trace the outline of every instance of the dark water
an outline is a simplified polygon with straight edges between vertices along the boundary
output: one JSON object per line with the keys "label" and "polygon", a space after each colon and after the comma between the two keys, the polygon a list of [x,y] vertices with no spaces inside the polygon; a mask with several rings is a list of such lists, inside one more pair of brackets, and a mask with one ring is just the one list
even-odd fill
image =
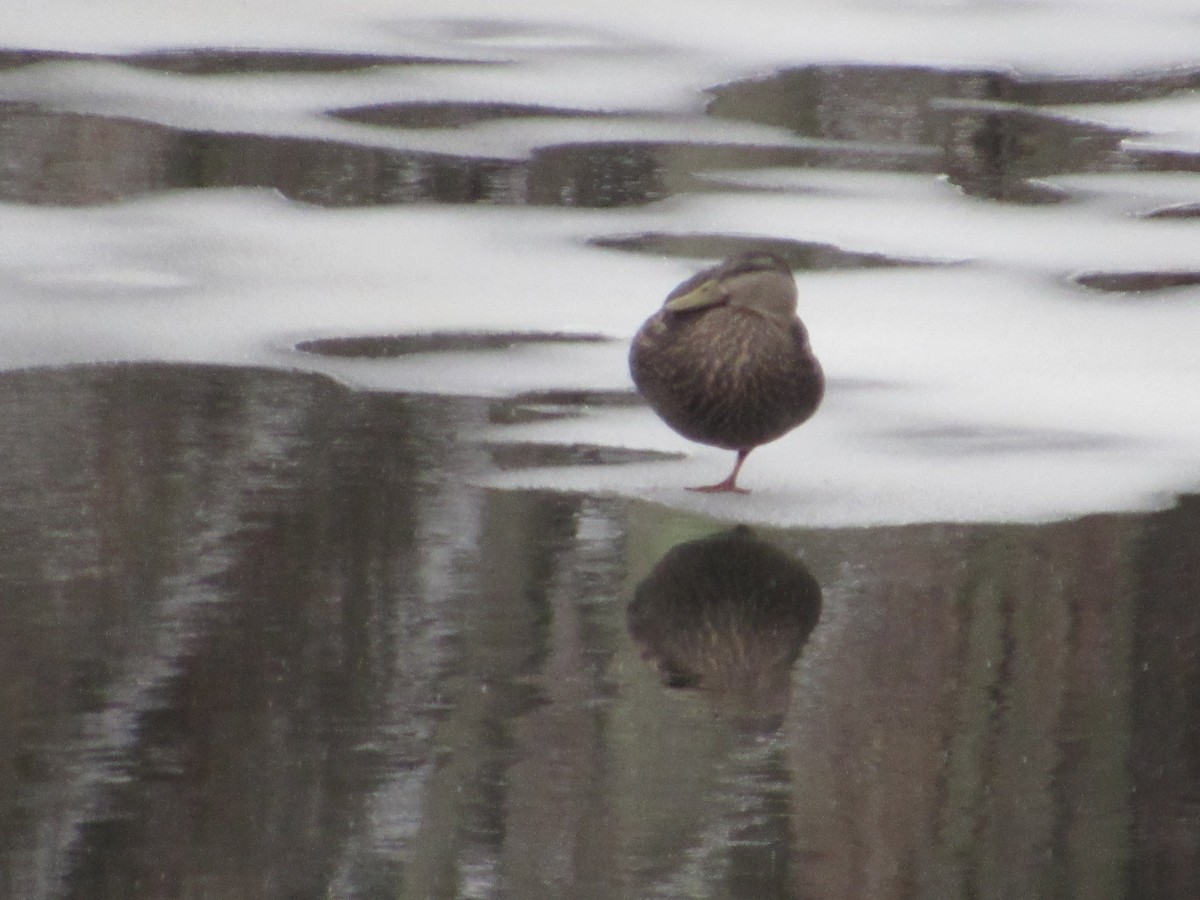
{"label": "dark water", "polygon": [[[497,491],[478,486],[483,474],[536,458],[537,447],[500,450],[460,439],[463,429],[538,415],[517,401],[353,393],[317,376],[205,367],[140,365],[4,373],[0,387],[0,897],[96,898],[656,897],[1195,898],[1200,886],[1200,497],[1183,497],[1154,515],[1101,515],[1059,524],[741,531],[653,505],[596,496]],[[1117,82],[1032,82],[996,74],[830,66],[714,88],[708,114],[785,125],[801,135],[860,143],[807,149],[646,143],[546,146],[521,163],[254,135],[216,135],[14,104],[0,105],[0,196],[9,203],[90,204],[162,189],[262,185],[319,205],[431,202],[624,206],[706,187],[695,175],[708,167],[815,164],[942,173],[989,203],[1071,202],[1032,178],[1067,171],[1196,170],[1196,159],[1128,151],[1114,132],[1039,115],[1042,103],[1117,101],[1195,89],[1192,72]],[[126,62],[195,77],[222,71],[321,72],[371,65],[442,65],[440,61],[216,52],[130,57]],[[448,127],[490,119],[583,113],[535,108],[403,104],[329,113],[384,128]],[[597,235],[614,249],[701,256],[723,252],[736,235]],[[782,246],[797,267],[907,264],[819,244]],[[443,349],[371,335],[309,346],[315,352],[382,355]],[[1160,285],[1114,281],[1097,268],[1095,288],[1130,293]],[[3,65],[37,65],[44,55],[12,51]],[[962,106],[966,100],[1008,100],[1010,108]]]}
{"label": "dark water", "polygon": [[202,367],[126,366],[10,374],[0,381],[0,587],[2,894],[17,897],[618,897],[651,896],[1191,897],[1200,892],[1200,540],[1200,498],[1149,516],[1100,516],[1054,525],[738,532],[650,505],[600,498],[484,490],[470,479],[492,466],[486,450],[456,440],[456,428],[511,414],[495,401],[354,394],[318,377]]}

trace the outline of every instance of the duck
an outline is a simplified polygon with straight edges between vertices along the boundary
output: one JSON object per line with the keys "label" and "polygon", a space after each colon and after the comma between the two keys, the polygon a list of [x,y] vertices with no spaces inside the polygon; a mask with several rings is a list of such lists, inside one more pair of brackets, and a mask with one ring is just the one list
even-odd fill
{"label": "duck", "polygon": [[797,314],[797,286],[791,269],[784,260],[772,252],[754,251],[737,254],[688,278],[670,292],[660,308],[643,323],[630,343],[629,370],[638,392],[665,424],[688,440],[736,452],[733,469],[722,482],[687,489],[707,493],[749,493],[736,482],[748,455],[756,448],[784,436],[813,416],[825,395],[825,376],[810,344],[807,330]]}

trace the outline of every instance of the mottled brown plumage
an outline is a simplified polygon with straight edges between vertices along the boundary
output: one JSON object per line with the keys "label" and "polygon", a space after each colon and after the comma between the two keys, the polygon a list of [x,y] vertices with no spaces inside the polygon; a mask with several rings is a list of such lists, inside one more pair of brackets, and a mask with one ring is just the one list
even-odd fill
{"label": "mottled brown plumage", "polygon": [[738,455],[732,472],[723,482],[693,490],[745,492],[735,484],[740,467],[751,450],[785,435],[813,415],[824,394],[824,376],[796,312],[796,286],[791,271],[782,260],[770,253],[739,254],[686,280],[669,294],[661,309],[646,321],[633,339],[629,358],[632,377],[640,393],[667,424],[681,435],[697,442],[736,451]]}

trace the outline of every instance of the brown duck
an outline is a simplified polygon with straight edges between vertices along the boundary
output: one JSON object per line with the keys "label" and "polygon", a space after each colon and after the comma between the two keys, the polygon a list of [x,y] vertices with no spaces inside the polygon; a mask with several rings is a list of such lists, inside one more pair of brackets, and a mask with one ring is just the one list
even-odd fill
{"label": "brown duck", "polygon": [[811,349],[805,327],[796,315],[797,288],[790,268],[772,253],[752,252],[737,255],[686,280],[669,294],[662,307],[642,325],[632,342],[629,360],[632,377],[640,393],[666,424],[685,437],[701,443],[736,451],[738,457],[729,476],[722,482],[690,490],[746,493],[735,482],[745,459],[754,448],[783,436],[812,416],[824,395],[824,374]]}

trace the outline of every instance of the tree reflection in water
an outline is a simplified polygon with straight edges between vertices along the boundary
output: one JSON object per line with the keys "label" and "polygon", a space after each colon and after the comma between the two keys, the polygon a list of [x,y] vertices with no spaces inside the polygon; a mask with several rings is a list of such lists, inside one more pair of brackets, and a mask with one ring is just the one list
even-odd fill
{"label": "tree reflection in water", "polygon": [[186,894],[213,897],[595,897],[700,896],[1196,896],[1197,671],[1200,502],[1186,497],[1163,513],[1030,525],[731,531],[659,506],[598,497],[484,489],[472,475],[493,464],[488,450],[456,436],[504,413],[486,399],[357,394],[315,376],[209,367],[127,366],[12,373],[0,385],[0,823],[0,897],[74,896],[120,900]]}

